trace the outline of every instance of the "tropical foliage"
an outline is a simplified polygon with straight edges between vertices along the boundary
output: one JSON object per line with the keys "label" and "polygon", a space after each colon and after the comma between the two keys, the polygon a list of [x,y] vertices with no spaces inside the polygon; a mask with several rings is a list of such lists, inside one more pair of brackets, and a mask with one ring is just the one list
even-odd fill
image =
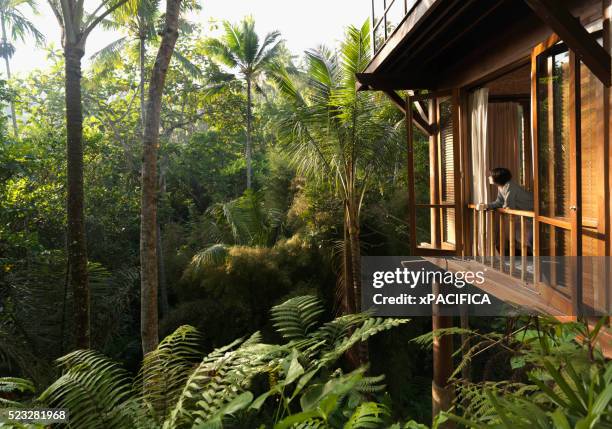
{"label": "tropical foliage", "polygon": [[204,41],[204,51],[214,59],[218,61],[232,71],[236,71],[245,82],[247,94],[246,131],[246,151],[247,189],[252,188],[252,124],[253,120],[252,109],[252,100],[253,90],[261,90],[259,79],[278,56],[281,48],[279,32],[272,32],[266,35],[261,43],[255,29],[255,21],[251,18],[245,18],[238,26],[227,21],[222,22],[226,34],[220,39],[209,39]]}
{"label": "tropical foliage", "polygon": [[[258,332],[205,354],[200,349],[200,334],[191,326],[183,326],[164,339],[154,351],[146,355],[139,371],[134,377],[117,363],[95,351],[83,350],[72,352],[57,360],[63,374],[35,399],[34,403],[70,409],[70,425],[76,428],[98,428],[257,427],[260,423],[280,428],[299,427],[333,427],[360,428],[365,423],[379,427],[390,418],[388,407],[368,400],[384,389],[383,378],[366,376],[364,368],[344,374],[336,365],[343,354],[357,342],[365,341],[372,336],[407,322],[403,320],[373,318],[365,314],[348,315],[321,323],[322,303],[314,296],[299,296],[272,308],[271,317],[284,342],[278,344],[265,343]],[[24,380],[9,378],[1,380],[0,387],[4,390],[31,395],[34,385]]]}
{"label": "tropical foliage", "polygon": [[[582,322],[561,323],[555,320],[536,317],[523,323],[514,324],[511,331],[504,333],[485,333],[457,328],[445,329],[414,339],[423,344],[430,344],[433,336],[462,334],[468,337],[461,364],[456,369],[454,375],[458,394],[452,412],[439,415],[438,424],[449,420],[470,428],[597,428],[612,428],[612,363],[605,359],[598,345],[599,334],[605,323],[604,318],[593,328]],[[496,363],[491,369],[482,371],[481,380],[472,381],[461,377],[462,369],[469,365],[490,365],[490,361]]]}
{"label": "tropical foliage", "polygon": [[400,148],[399,130],[401,119],[380,108],[381,100],[371,93],[357,92],[356,74],[364,70],[370,60],[371,45],[369,25],[367,21],[362,27],[348,27],[347,37],[337,54],[325,47],[306,53],[306,70],[303,74],[293,75],[284,68],[277,68],[274,78],[279,90],[288,100],[289,108],[282,117],[279,137],[285,150],[300,174],[322,182],[334,190],[343,208],[342,273],[342,287],[340,292],[343,311],[350,313],[359,309],[361,305],[360,263],[361,251],[360,233],[361,229],[361,216],[366,192],[389,175],[388,167],[393,164]]}
{"label": "tropical foliage", "polygon": [[[375,318],[360,312],[360,255],[402,255],[408,251],[404,132],[403,115],[381,95],[356,90],[355,75],[371,61],[369,24],[348,27],[340,46],[322,46],[297,57],[285,47],[278,32],[259,37],[253,18],[211,29],[184,20],[199,2],[172,2],[168,15],[156,1],[104,1],[96,3],[65,0],[50,2],[65,33],[61,49],[46,45],[48,67],[0,80],[0,407],[68,407],[73,428],[220,428],[424,428],[454,424],[459,427],[540,428],[611,428],[612,369],[598,348],[598,339],[607,326],[552,322],[544,318],[471,320],[472,329],[456,328],[430,333],[431,321],[422,317],[411,321]],[[431,346],[436,335],[462,336],[453,385],[457,393],[452,409],[431,421]],[[45,42],[30,20],[31,2],[0,0],[3,27],[2,52],[7,72],[16,40]],[[87,36],[100,26],[120,30],[120,36],[80,69]],[[141,260],[142,158],[147,154],[149,210],[157,219],[145,228],[149,253]],[[160,343],[154,334],[143,357],[142,306],[149,303],[150,326],[166,337]],[[416,135],[415,167],[424,178],[428,170],[426,137]],[[148,291],[160,294],[143,296],[141,267],[160,280]],[[144,119],[150,119],[148,146],[143,144]],[[153,91],[151,113],[145,113],[147,88]],[[152,47],[160,48],[167,64],[153,59]],[[427,184],[415,184],[419,195],[428,196]],[[426,221],[418,220],[417,230],[429,230]],[[17,122],[19,132],[10,132],[11,121]],[[172,54],[169,43],[176,35],[176,48]],[[163,26],[169,15],[174,25]]]}

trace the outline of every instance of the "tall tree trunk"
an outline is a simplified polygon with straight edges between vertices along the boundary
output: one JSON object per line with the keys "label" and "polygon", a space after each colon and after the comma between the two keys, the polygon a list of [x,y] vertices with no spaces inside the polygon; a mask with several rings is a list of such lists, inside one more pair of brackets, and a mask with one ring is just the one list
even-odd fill
{"label": "tall tree trunk", "polygon": [[79,46],[66,44],[64,49],[65,59],[65,92],[67,139],[67,209],[68,261],[70,268],[70,284],[73,292],[76,347],[81,348],[90,348],[90,294],[88,280],[86,239],[84,215],[83,155],[83,119],[81,97],[81,60],[85,51]]}
{"label": "tall tree trunk", "polygon": [[[15,110],[14,101],[11,100],[10,105],[11,116],[13,129],[15,137],[19,136],[18,135],[18,129]],[[8,46],[8,41],[6,33],[5,23],[4,20],[4,16],[1,16],[0,19],[1,23],[2,37],[2,43],[5,47]],[[11,74],[9,58],[9,53],[5,52],[3,56],[4,57],[7,79],[7,80],[11,80]]]}
{"label": "tall tree trunk", "polygon": [[142,27],[144,26],[141,16],[139,40],[139,62],[140,74],[139,76],[140,108],[141,136],[144,136],[145,122],[146,109],[145,102],[145,58],[146,42],[145,40],[146,36]]}
{"label": "tall tree trunk", "polygon": [[158,268],[159,290],[160,291],[159,304],[161,315],[163,317],[167,316],[169,309],[168,297],[167,284],[165,270],[165,265],[162,239],[161,228],[159,221],[157,224],[157,246]]}
{"label": "tall tree trunk", "polygon": [[[161,232],[161,225],[159,219],[157,221],[157,246],[158,268],[159,289],[160,293],[159,302],[159,306],[161,313],[162,318],[167,315],[169,310],[168,295],[163,247],[163,238]],[[164,163],[160,163],[159,185],[159,189],[163,196],[166,191],[165,171]]]}
{"label": "tall tree trunk", "polygon": [[353,201],[349,201],[347,205],[347,213],[348,217],[345,221],[347,225],[348,234],[351,250],[352,285],[354,301],[353,305],[356,312],[361,312],[361,265],[360,238],[360,229],[357,204]]}
{"label": "tall tree trunk", "polygon": [[167,0],[165,28],[162,39],[152,71],[150,80],[146,108],[143,141],[142,190],[141,215],[140,257],[141,267],[141,332],[143,353],[145,354],[155,349],[159,341],[158,324],[158,273],[157,250],[157,159],[162,95],[167,71],[178,36],[178,22],[181,0]]}
{"label": "tall tree trunk", "polygon": [[247,189],[251,189],[252,185],[252,143],[251,139],[252,127],[252,96],[251,81],[250,77],[247,77],[247,132],[246,155],[247,183]]}
{"label": "tall tree trunk", "polygon": [[[353,259],[352,254],[352,247],[349,232],[349,228],[346,221],[349,215],[345,213],[344,234],[343,257],[343,289],[342,294],[343,314],[354,314],[356,309],[355,307],[354,284],[352,263]],[[345,212],[349,209],[345,206]]]}

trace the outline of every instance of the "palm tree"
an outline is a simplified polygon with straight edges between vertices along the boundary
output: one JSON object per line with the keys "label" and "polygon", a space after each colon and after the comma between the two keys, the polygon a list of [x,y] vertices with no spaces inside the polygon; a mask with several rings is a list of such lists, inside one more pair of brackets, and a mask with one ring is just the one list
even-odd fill
{"label": "palm tree", "polygon": [[92,12],[85,10],[85,2],[81,0],[47,0],[62,31],[62,44],[65,60],[65,83],[67,175],[67,247],[70,283],[73,292],[74,312],[74,328],[77,347],[88,348],[90,343],[90,319],[89,286],[87,266],[87,251],[84,212],[83,150],[83,114],[81,88],[81,60],[85,53],[86,42],[92,31],[112,13],[122,7],[127,7],[133,12],[135,8],[134,0],[102,0],[90,6],[94,7]]}
{"label": "palm tree", "polygon": [[219,39],[209,39],[205,41],[204,46],[205,52],[225,66],[237,70],[246,83],[247,89],[247,130],[246,153],[247,175],[247,189],[252,188],[252,88],[257,85],[257,79],[273,62],[279,54],[280,42],[280,33],[275,31],[267,34],[261,44],[255,29],[255,23],[252,17],[247,17],[237,26],[226,21],[222,22],[226,33]]}
{"label": "palm tree", "polygon": [[385,174],[401,147],[399,136],[400,122],[394,123],[395,119],[388,117],[388,110],[382,109],[374,93],[357,92],[355,74],[364,70],[370,60],[370,38],[369,25],[367,21],[361,28],[348,27],[346,39],[341,46],[339,53],[335,54],[324,47],[306,54],[307,72],[303,75],[293,76],[278,66],[272,75],[280,91],[288,100],[291,107],[278,126],[280,139],[300,173],[333,187],[342,200],[344,233],[342,247],[341,306],[345,313],[358,312],[361,306],[360,241],[360,217],[366,193],[375,180]]}
{"label": "palm tree", "polygon": [[[28,6],[32,11],[36,12],[36,3],[32,0],[0,0],[0,19],[1,31],[0,54],[4,59],[7,79],[11,79],[10,59],[15,54],[15,48],[12,42],[14,40],[24,41],[27,35],[33,36],[38,44],[45,39],[42,34],[27,17],[25,17],[20,9],[21,6]],[[16,137],[18,134],[18,130],[14,102],[10,101],[10,106],[13,130]],[[11,39],[8,38],[10,32]]]}

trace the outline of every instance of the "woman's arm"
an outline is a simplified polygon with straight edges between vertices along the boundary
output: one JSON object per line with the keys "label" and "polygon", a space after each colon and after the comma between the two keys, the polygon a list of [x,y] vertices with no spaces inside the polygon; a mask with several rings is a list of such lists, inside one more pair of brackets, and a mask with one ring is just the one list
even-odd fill
{"label": "woman's arm", "polygon": [[487,204],[486,207],[488,210],[492,210],[504,207],[504,203],[505,201],[503,196],[501,192],[498,192],[498,193],[497,197],[495,201]]}

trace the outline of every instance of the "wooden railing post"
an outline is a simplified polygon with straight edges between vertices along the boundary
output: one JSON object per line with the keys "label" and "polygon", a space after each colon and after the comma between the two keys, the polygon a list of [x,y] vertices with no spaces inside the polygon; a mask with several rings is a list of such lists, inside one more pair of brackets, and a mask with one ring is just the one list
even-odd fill
{"label": "wooden railing post", "polygon": [[524,217],[520,217],[520,234],[521,256],[521,280],[525,282],[527,270],[526,263],[527,265],[527,250],[526,227],[526,222]]}
{"label": "wooden railing post", "polygon": [[488,242],[490,262],[491,267],[494,267],[495,254],[494,237],[494,211],[487,211],[487,227],[486,225]]}
{"label": "wooden railing post", "polygon": [[478,255],[478,222],[477,211],[476,209],[472,209],[472,220],[473,224],[472,233],[472,253],[475,260]]}
{"label": "wooden railing post", "polygon": [[499,264],[499,268],[501,272],[505,272],[505,266],[504,262],[505,256],[505,244],[506,240],[505,229],[505,216],[502,212],[499,215],[499,253],[500,259]]}
{"label": "wooden railing post", "polygon": [[[473,241],[472,245],[474,260],[490,266],[500,271],[514,276],[517,269],[517,240],[520,247],[521,257],[520,277],[523,282],[529,281],[528,274],[528,227],[530,220],[534,220],[534,212],[530,211],[507,209],[508,208],[484,211],[478,211],[476,204],[468,204],[467,208],[473,210],[472,215],[473,228],[472,233]],[[499,250],[498,254],[500,258],[499,269],[495,261],[496,256],[495,240],[497,236],[499,240]],[[499,220],[499,230],[493,228],[496,212]],[[509,270],[505,269],[505,256],[509,257]],[[509,240],[508,255],[505,248],[506,240]],[[484,247],[479,247],[479,239],[483,240]],[[508,215],[508,229],[504,221]],[[517,228],[521,229],[517,235]],[[484,228],[479,227],[484,224]]]}

